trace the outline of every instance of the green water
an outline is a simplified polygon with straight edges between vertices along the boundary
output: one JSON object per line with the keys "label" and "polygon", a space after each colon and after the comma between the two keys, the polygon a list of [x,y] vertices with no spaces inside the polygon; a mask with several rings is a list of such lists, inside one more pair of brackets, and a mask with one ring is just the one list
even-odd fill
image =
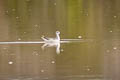
{"label": "green water", "polygon": [[60,44],[60,49],[59,47],[60,52],[59,55],[56,51],[56,46],[54,45],[51,47],[45,47],[44,50],[42,49],[43,43],[35,44],[0,44],[0,80],[119,80],[120,69],[119,68],[120,64],[119,59],[120,61],[120,40],[119,42],[120,36],[120,14],[119,5],[120,1],[118,0],[110,1],[112,0],[0,0],[0,42],[18,42],[25,41],[23,42],[30,41],[41,41],[41,36],[44,35],[50,37],[55,37],[55,31],[59,30],[61,33],[60,35],[61,39],[77,39],[82,36],[82,41],[75,41],[71,43],[64,43]]}

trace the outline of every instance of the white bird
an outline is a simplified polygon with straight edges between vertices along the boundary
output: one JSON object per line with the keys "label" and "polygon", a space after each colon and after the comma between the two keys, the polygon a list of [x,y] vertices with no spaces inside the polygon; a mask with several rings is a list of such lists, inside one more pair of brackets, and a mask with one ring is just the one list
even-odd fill
{"label": "white bird", "polygon": [[56,43],[60,42],[60,31],[56,31],[56,37],[54,38],[47,38],[43,36],[41,38],[46,42],[53,43],[55,43],[58,42]]}

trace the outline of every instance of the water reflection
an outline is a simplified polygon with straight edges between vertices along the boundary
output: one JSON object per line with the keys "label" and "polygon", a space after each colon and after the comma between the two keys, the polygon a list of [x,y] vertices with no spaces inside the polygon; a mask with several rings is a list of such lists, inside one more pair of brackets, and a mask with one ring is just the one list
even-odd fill
{"label": "water reflection", "polygon": [[61,41],[56,41],[58,42],[54,41],[56,42],[49,40],[51,41],[47,40],[49,41],[21,41],[9,42],[11,41],[7,42],[0,42],[1,46],[3,44],[12,44],[10,45],[17,44],[43,44],[41,48],[42,48],[43,51],[45,48],[46,47],[56,47],[56,53],[59,54],[60,54],[60,44],[61,44],[65,43],[63,44],[67,43],[80,42],[84,42],[82,41],[86,42],[85,41],[84,39],[61,39]]}
{"label": "water reflection", "polygon": [[[0,0],[0,80],[39,80],[43,79],[54,80],[119,80],[120,78],[119,73],[120,75],[120,68],[119,70],[120,62],[119,64],[120,54],[119,42],[120,38],[120,11],[119,6],[120,0]],[[61,40],[60,44],[49,44],[41,41],[41,37],[43,34],[47,36],[54,37],[54,33],[57,29],[61,31]],[[72,41],[71,39],[76,39],[76,40]],[[43,46],[44,50],[40,47]],[[46,49],[45,48],[51,46],[51,47]],[[62,43],[63,40],[66,43]],[[59,52],[59,55],[55,54]],[[82,39],[78,40],[76,38]]]}
{"label": "water reflection", "polygon": [[[102,75],[98,72],[101,72],[97,69],[101,68],[97,65],[99,65],[99,61],[97,58],[97,62],[93,62],[94,59],[91,58],[99,54],[94,55],[90,54],[91,49],[96,49],[94,48],[99,46],[95,45],[97,46],[86,47],[86,45],[94,44],[91,42],[73,42],[71,43],[61,43],[62,45],[63,52],[62,50],[60,55],[55,55],[56,51],[52,48],[45,49],[44,52],[41,48],[42,44],[3,44],[0,45],[0,56],[1,58],[0,63],[3,65],[0,65],[0,68],[1,76],[3,75],[8,78],[10,79],[14,79],[29,80],[46,79],[50,80],[63,79],[67,80],[72,79],[76,79],[76,78],[80,79],[85,78],[102,78]],[[51,47],[53,47],[54,46],[51,44],[48,45],[52,45]],[[71,52],[68,51],[71,50]],[[80,51],[82,52],[79,52]]]}
{"label": "water reflection", "polygon": [[42,47],[40,47],[44,50],[45,47],[56,47],[56,53],[59,54],[60,54],[60,43],[44,43]]}

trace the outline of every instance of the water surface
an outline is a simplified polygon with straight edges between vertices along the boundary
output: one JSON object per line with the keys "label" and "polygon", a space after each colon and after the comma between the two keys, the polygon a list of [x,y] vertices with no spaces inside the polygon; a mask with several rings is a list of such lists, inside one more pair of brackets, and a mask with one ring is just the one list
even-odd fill
{"label": "water surface", "polygon": [[[118,0],[111,1],[109,0],[52,0],[0,0],[0,80],[119,80],[120,68],[119,70],[120,62],[120,43],[120,27],[119,29],[120,23],[120,14],[119,5],[120,1]],[[68,42],[56,44],[46,44],[47,46],[43,46],[45,43],[40,39],[42,35],[50,37],[55,37],[55,33],[58,29],[61,33],[60,35],[62,41],[68,41]]]}

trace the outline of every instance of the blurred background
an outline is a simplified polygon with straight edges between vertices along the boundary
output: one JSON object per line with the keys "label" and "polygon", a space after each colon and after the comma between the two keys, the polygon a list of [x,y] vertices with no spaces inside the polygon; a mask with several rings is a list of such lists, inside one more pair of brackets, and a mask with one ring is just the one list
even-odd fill
{"label": "blurred background", "polygon": [[76,39],[81,38],[86,41],[81,42],[62,44],[60,49],[61,53],[56,55],[56,47],[45,48],[45,50],[42,50],[41,47],[44,44],[0,44],[0,80],[57,80],[119,80],[120,78],[119,73],[120,75],[120,67],[119,69],[120,64],[119,59],[120,61],[120,46],[119,42],[120,36],[120,8],[119,10],[120,4],[120,0],[0,0],[0,42],[5,42],[9,41],[13,42],[18,41],[40,41],[42,35],[51,37],[55,37],[55,31],[60,31],[61,33],[60,35],[62,39]]}

